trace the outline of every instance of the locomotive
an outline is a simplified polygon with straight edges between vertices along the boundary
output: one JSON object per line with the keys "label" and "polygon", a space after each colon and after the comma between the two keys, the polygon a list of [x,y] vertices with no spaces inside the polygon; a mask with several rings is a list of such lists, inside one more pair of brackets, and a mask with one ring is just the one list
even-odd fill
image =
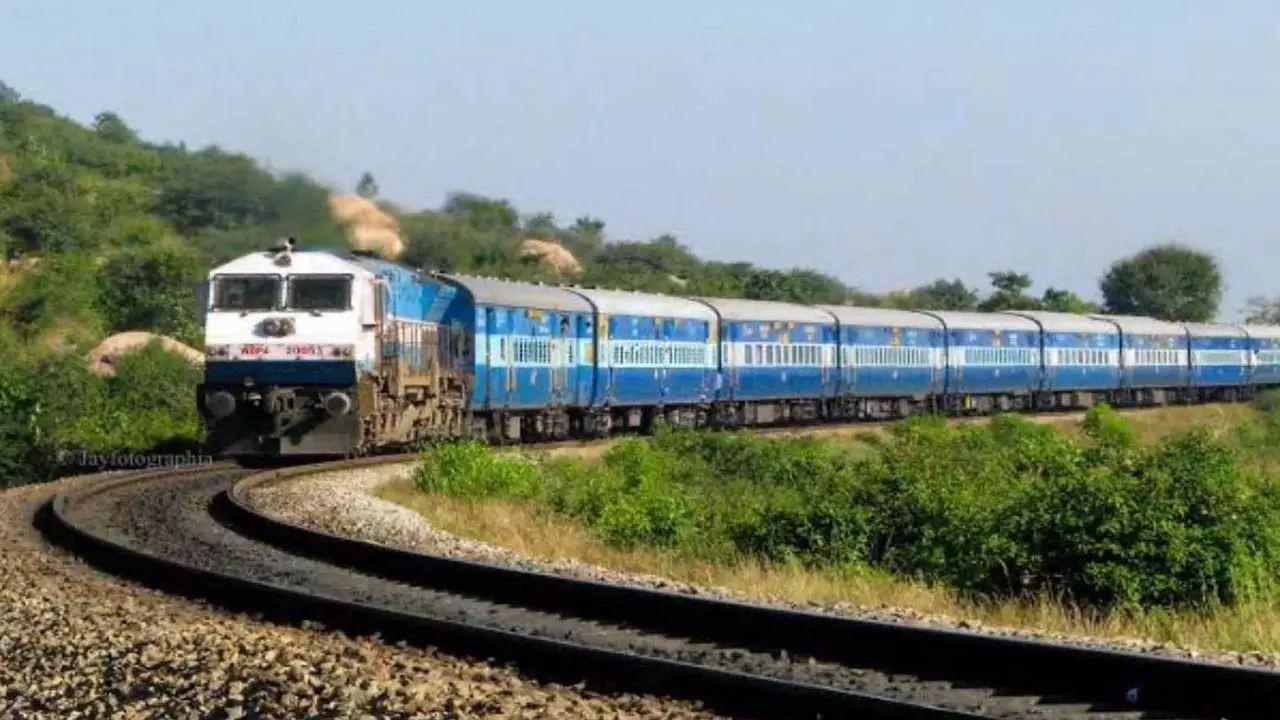
{"label": "locomotive", "polygon": [[1000,411],[1084,408],[1102,400],[1117,406],[1246,399],[1280,383],[1280,327],[1218,324],[1180,324],[1139,317],[1016,311],[988,313],[903,310],[664,295],[522,282],[417,270],[366,252],[301,249],[290,239],[269,250],[247,254],[211,270],[198,298],[206,330],[206,364],[196,401],[212,450],[232,457],[353,456],[388,447],[413,447],[437,440],[473,437],[508,443],[588,437],[650,427],[659,417],[675,427],[737,427],[792,422],[899,418],[927,410],[962,416]]}

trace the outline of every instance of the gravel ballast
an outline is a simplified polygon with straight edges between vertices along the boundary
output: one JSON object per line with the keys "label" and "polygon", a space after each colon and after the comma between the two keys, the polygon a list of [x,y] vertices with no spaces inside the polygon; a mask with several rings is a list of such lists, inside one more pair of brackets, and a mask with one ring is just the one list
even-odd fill
{"label": "gravel ballast", "polygon": [[1027,629],[989,626],[966,619],[930,615],[909,609],[857,606],[845,603],[825,605],[749,596],[724,588],[700,586],[651,575],[629,573],[559,558],[529,558],[502,547],[448,533],[432,526],[418,513],[373,495],[383,484],[408,478],[414,467],[409,462],[305,475],[284,482],[250,490],[247,500],[258,510],[308,528],[356,538],[396,548],[493,563],[521,569],[555,573],[563,576],[769,605],[856,618],[950,628],[974,632],[1228,664],[1280,668],[1280,654],[1256,652],[1225,652],[1198,650],[1142,639],[1081,637]]}
{"label": "gravel ballast", "polygon": [[36,509],[55,492],[84,481],[75,479],[0,492],[0,669],[0,718],[238,718],[242,717],[409,718],[713,718],[688,704],[637,696],[601,696],[575,688],[534,683],[505,668],[465,661],[427,650],[392,645],[315,628],[276,625],[198,605],[110,577],[47,544],[31,523]]}
{"label": "gravel ballast", "polygon": [[[312,593],[377,609],[617,653],[623,653],[799,683],[1001,718],[1078,717],[1078,707],[1059,704],[1040,705],[1035,697],[998,692],[996,688],[962,686],[877,670],[823,662],[776,647],[753,649],[659,634],[628,626],[565,615],[384,579],[288,552],[237,533],[210,517],[208,507],[235,481],[235,474],[223,471],[180,480],[160,480],[126,485],[73,506],[69,520],[117,542],[176,562],[282,588]],[[1131,712],[1093,714],[1099,720],[1131,717]],[[622,676],[596,677],[595,681],[628,680]]]}

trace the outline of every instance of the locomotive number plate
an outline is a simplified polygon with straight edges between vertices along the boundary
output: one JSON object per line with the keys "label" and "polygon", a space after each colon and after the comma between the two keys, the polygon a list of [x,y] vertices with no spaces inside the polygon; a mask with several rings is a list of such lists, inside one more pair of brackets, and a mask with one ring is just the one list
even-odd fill
{"label": "locomotive number plate", "polygon": [[292,357],[305,357],[320,356],[324,355],[324,351],[321,345],[315,344],[290,344],[285,346],[285,355]]}

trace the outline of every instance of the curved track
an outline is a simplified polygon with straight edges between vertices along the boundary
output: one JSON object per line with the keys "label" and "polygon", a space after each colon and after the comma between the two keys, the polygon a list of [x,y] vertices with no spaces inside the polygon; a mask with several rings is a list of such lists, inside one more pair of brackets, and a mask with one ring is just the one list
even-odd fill
{"label": "curved track", "polygon": [[[805,613],[591,582],[407,552],[306,530],[259,514],[242,500],[248,488],[323,469],[406,460],[392,457],[251,474],[235,466],[124,476],[55,497],[44,516],[47,531],[103,566],[165,589],[290,621],[311,620],[350,630],[435,645],[458,653],[513,661],[532,676],[607,688],[695,698],[719,712],[752,717],[1045,718],[1272,717],[1280,701],[1280,674]],[[1157,714],[1139,712],[1152,707],[1172,712]]]}

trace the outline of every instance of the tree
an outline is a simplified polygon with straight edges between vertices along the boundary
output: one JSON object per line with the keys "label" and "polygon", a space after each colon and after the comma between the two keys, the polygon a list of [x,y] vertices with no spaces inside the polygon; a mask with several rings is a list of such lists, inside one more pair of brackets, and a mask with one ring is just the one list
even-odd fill
{"label": "tree", "polygon": [[557,235],[561,244],[572,252],[581,260],[586,261],[601,251],[605,245],[605,223],[601,220],[588,216],[578,217],[573,225],[561,231]]}
{"label": "tree", "polygon": [[366,171],[361,176],[356,187],[356,193],[362,197],[369,199],[376,198],[379,193],[379,187],[376,181],[370,172]]}
{"label": "tree", "polygon": [[1101,280],[1100,285],[1107,313],[1146,316],[1169,321],[1204,322],[1211,320],[1216,314],[1221,300],[1223,281],[1216,259],[1208,254],[1177,243],[1151,247],[1113,264]]}
{"label": "tree", "polygon": [[195,254],[185,247],[166,244],[156,244],[148,246],[123,250],[112,255],[104,264],[99,275],[102,287],[100,296],[102,312],[107,319],[109,331],[143,330],[177,337],[191,342],[197,334],[193,288],[201,275]]}
{"label": "tree", "polygon": [[1251,324],[1274,325],[1280,325],[1280,298],[1268,298],[1261,296],[1256,296],[1248,299],[1245,310],[1246,314],[1245,322]]}
{"label": "tree", "polygon": [[185,234],[207,228],[230,229],[269,222],[275,219],[275,209],[266,202],[277,180],[248,157],[224,152],[214,146],[196,153],[165,157],[166,170],[160,182],[156,211]]}
{"label": "tree", "polygon": [[1046,289],[1040,301],[1042,308],[1047,311],[1077,314],[1091,314],[1100,312],[1101,308],[1095,303],[1084,300],[1074,293],[1051,287]]}
{"label": "tree", "polygon": [[968,287],[959,279],[950,280],[939,279],[927,285],[921,286],[905,293],[892,293],[885,299],[890,306],[905,309],[968,311],[975,310],[979,301],[978,293]]}
{"label": "tree", "polygon": [[22,100],[20,93],[10,86],[2,81],[0,81],[0,104],[16,104]]}
{"label": "tree", "polygon": [[138,139],[136,134],[115,112],[101,112],[95,118],[93,126],[96,134],[104,140],[111,143],[136,143]]}
{"label": "tree", "polygon": [[997,271],[988,273],[995,291],[978,306],[979,310],[986,312],[996,312],[1006,310],[1029,310],[1040,309],[1040,301],[1026,294],[1033,283],[1029,275],[1010,271]]}
{"label": "tree", "polygon": [[465,220],[478,230],[513,235],[517,234],[519,227],[519,214],[509,201],[502,199],[494,199],[471,193],[453,193],[446,200],[443,212]]}
{"label": "tree", "polygon": [[556,236],[560,231],[556,224],[554,214],[544,212],[531,215],[524,220],[523,234],[528,237],[535,238],[546,238]]}

